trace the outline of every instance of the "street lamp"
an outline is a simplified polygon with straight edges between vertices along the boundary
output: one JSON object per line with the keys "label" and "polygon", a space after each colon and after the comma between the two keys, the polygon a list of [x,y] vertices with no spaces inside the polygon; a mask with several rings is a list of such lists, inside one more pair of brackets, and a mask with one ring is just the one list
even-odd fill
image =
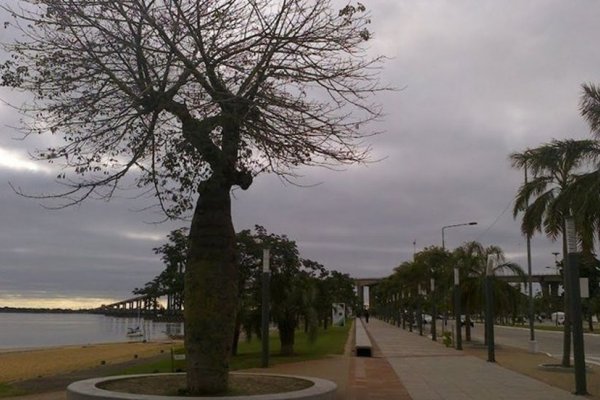
{"label": "street lamp", "polygon": [[454,289],[455,311],[456,337],[456,350],[462,350],[462,338],[461,323],[462,325],[461,316],[460,290],[459,273],[459,269],[456,265],[454,268]]}
{"label": "street lamp", "polygon": [[269,364],[269,312],[270,290],[270,248],[266,247],[263,250],[262,286],[262,296],[261,341],[262,342],[261,363],[262,368],[267,368]]}
{"label": "street lamp", "polygon": [[445,229],[456,227],[473,225],[477,225],[477,222],[469,222],[467,223],[454,224],[452,225],[443,226],[441,231],[442,233],[442,247],[445,251],[445,235],[444,233]]}
{"label": "street lamp", "polygon": [[418,284],[417,291],[417,323],[419,331],[419,335],[423,337],[423,322],[422,315],[421,294],[421,284]]}
{"label": "street lamp", "polygon": [[[456,335],[456,350],[462,350],[461,322],[460,313],[460,296],[459,275],[459,271],[458,267],[454,267],[454,293],[455,313]],[[441,231],[442,233],[442,249],[445,250],[445,229],[456,227],[465,226],[477,225],[477,222],[469,222],[444,226],[443,226]]]}
{"label": "street lamp", "polygon": [[570,308],[572,327],[574,366],[576,389],[575,394],[579,395],[583,395],[587,394],[586,374],[583,329],[581,307],[581,300],[579,276],[579,256],[575,223],[573,217],[565,217],[567,252],[567,261],[566,266],[563,270],[565,274],[567,283]]}
{"label": "street lamp", "polygon": [[498,256],[495,254],[490,254],[487,258],[487,262],[485,282],[485,301],[486,305],[485,318],[485,329],[487,341],[488,353],[488,362],[495,362],[494,324],[494,294],[493,287],[494,279],[493,281],[494,272],[497,267],[498,261]]}
{"label": "street lamp", "polygon": [[[534,319],[533,283],[532,269],[531,252],[531,236],[528,232],[526,236],[527,266],[528,266],[528,318],[530,335],[529,348],[530,353],[537,353],[537,341],[535,340]],[[528,185],[528,173],[527,164],[525,164],[524,171],[524,185]],[[529,206],[527,197],[526,199],[526,208]]]}
{"label": "street lamp", "polygon": [[437,316],[435,292],[435,278],[432,277],[430,280],[430,296],[432,304],[432,314],[431,331],[432,341],[437,341],[436,326],[437,320]]}

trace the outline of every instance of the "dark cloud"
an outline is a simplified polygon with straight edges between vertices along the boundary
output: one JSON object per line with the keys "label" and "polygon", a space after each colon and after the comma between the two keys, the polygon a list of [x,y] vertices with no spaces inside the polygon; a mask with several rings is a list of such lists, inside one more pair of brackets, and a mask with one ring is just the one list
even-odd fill
{"label": "dark cloud", "polygon": [[[373,15],[373,51],[390,57],[382,73],[382,80],[402,90],[377,95],[387,115],[372,127],[386,132],[371,139],[373,164],[346,167],[343,171],[302,168],[298,186],[286,184],[274,176],[260,176],[248,191],[234,191],[234,223],[238,230],[259,224],[276,233],[285,233],[298,242],[303,255],[355,276],[385,276],[402,261],[410,259],[415,248],[441,244],[441,227],[446,225],[477,220],[478,225],[447,230],[446,247],[453,248],[470,239],[501,246],[513,260],[525,266],[525,242],[512,215],[512,199],[522,180],[521,172],[511,169],[507,155],[558,138],[589,136],[587,127],[577,111],[581,82],[599,82],[600,53],[591,39],[599,35],[597,20],[600,4],[580,1],[474,1],[428,2],[378,0],[367,4]],[[134,212],[142,207],[127,193],[109,203],[94,201],[62,211],[47,211],[38,202],[17,196],[7,185],[8,180],[30,190],[49,191],[57,189],[49,172],[7,169],[0,161],[0,299],[20,294],[24,297],[127,297],[132,289],[152,278],[163,267],[152,251],[168,231],[185,223],[149,224],[159,218],[151,212]],[[26,151],[43,144],[47,137],[18,142],[19,134],[10,127],[17,125],[18,115],[12,108],[0,105],[0,120],[3,125],[0,148],[26,156]],[[537,235],[532,242],[534,272],[546,272],[559,245]],[[12,98],[12,94],[2,90],[0,98]]]}

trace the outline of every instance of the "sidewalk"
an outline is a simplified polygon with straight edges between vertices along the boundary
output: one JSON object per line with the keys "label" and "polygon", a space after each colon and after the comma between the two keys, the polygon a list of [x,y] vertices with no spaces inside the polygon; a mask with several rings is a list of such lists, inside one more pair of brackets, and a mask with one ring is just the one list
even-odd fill
{"label": "sidewalk", "polygon": [[[376,346],[375,359],[385,360],[394,372],[399,382],[390,379],[391,386],[402,385],[410,397],[389,397],[375,396],[387,383],[380,382],[366,383],[368,387],[367,392],[373,392],[372,396],[353,398],[360,399],[409,398],[414,400],[463,399],[509,400],[513,399],[544,400],[573,400],[582,398],[502,367],[433,342],[429,338],[412,333],[372,318],[367,326],[368,333]],[[383,366],[382,373],[387,369]]]}
{"label": "sidewalk", "polygon": [[411,398],[390,364],[376,347],[374,357],[357,357],[353,355],[354,346],[354,326],[351,332],[343,355],[332,356],[318,360],[313,360],[272,366],[267,369],[255,369],[251,371],[271,372],[295,375],[316,377],[333,381],[337,384],[336,400],[410,400]]}

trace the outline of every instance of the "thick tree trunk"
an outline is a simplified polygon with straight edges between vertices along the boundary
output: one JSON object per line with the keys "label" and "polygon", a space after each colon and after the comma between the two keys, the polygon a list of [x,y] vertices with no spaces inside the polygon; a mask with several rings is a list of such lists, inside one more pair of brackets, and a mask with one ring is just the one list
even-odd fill
{"label": "thick tree trunk", "polygon": [[201,185],[190,232],[190,247],[185,275],[185,337],[187,380],[187,389],[191,395],[217,393],[227,389],[229,363],[233,338],[237,307],[237,299],[238,267],[235,252],[235,234],[231,218],[230,187],[215,175]]}
{"label": "thick tree trunk", "polygon": [[280,355],[285,356],[290,356],[294,354],[295,332],[296,324],[289,321],[282,321],[278,322],[278,329],[280,338],[280,342],[281,346]]}

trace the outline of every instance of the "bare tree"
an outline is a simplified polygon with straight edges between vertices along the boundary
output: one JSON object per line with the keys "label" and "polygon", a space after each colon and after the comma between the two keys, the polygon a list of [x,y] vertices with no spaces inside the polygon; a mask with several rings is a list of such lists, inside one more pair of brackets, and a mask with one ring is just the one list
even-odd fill
{"label": "bare tree", "polygon": [[370,133],[363,124],[379,116],[379,107],[371,102],[373,92],[383,89],[377,80],[382,58],[368,56],[364,43],[370,38],[368,13],[360,2],[335,11],[328,0],[23,0],[13,7],[5,6],[13,18],[5,25],[21,32],[20,38],[3,46],[11,57],[1,66],[3,84],[33,94],[33,101],[21,109],[32,118],[23,121],[27,133],[55,134],[64,138],[60,145],[37,152],[39,158],[65,165],[59,177],[69,190],[46,196],[61,201],[60,207],[78,203],[89,197],[110,198],[132,175],[137,185],[151,192],[168,218],[177,218],[193,210],[185,284],[185,322],[188,386],[190,393],[218,392],[227,387],[228,364],[235,318],[238,270],[229,195],[232,187],[248,188],[257,174],[270,171],[285,177],[293,176],[294,168],[301,165],[329,165],[365,161],[369,147],[363,141]]}

